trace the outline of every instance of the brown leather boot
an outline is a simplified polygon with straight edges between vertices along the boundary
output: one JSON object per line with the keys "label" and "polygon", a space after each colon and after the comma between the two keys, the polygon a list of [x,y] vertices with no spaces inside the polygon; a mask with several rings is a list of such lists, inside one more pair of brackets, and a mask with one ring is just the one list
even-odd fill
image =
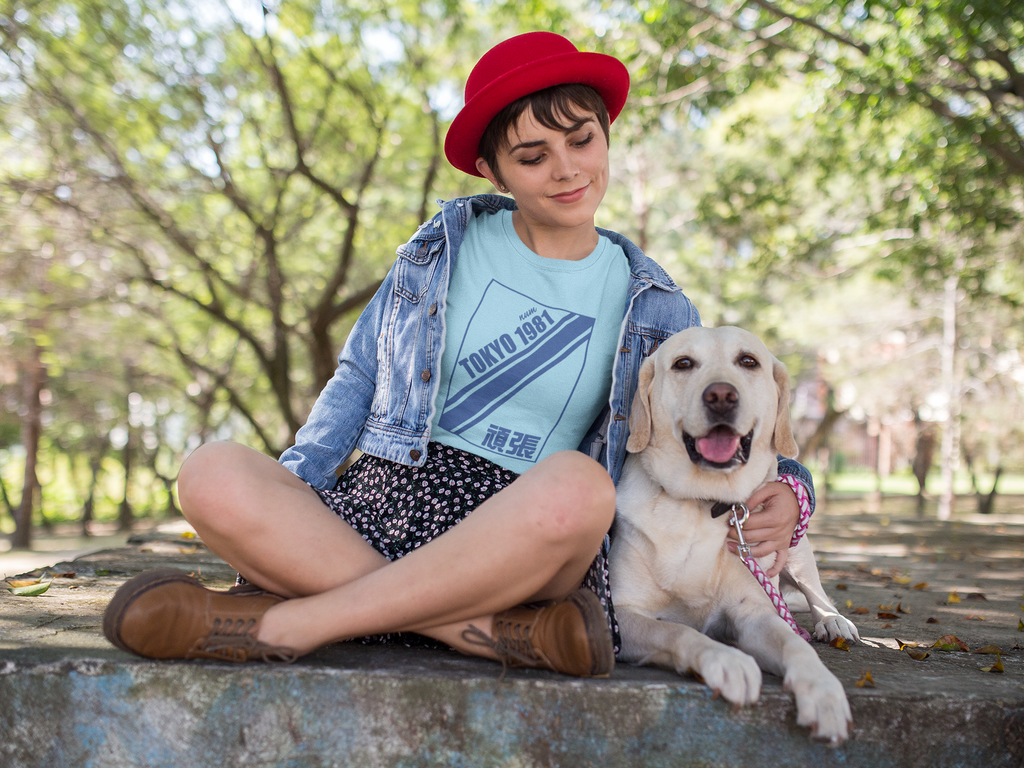
{"label": "brown leather boot", "polygon": [[191,576],[175,569],[161,568],[139,574],[125,582],[116,592],[104,614],[103,631],[106,638],[117,647],[144,657],[162,659],[211,659],[239,662],[253,660],[293,662],[299,655],[290,648],[272,646],[255,640],[259,624],[264,613],[283,598],[250,585],[219,591],[207,589]]}
{"label": "brown leather boot", "polygon": [[505,666],[547,669],[565,674],[584,677],[608,677],[614,666],[613,644],[606,616],[597,595],[587,589],[580,589],[561,601],[518,606],[494,615],[491,637],[472,626],[462,634],[467,641],[491,647]]}

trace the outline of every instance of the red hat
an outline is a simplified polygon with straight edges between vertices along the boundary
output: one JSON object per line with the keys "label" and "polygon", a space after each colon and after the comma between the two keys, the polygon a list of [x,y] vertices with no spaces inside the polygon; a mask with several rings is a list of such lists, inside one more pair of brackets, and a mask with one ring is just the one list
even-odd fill
{"label": "red hat", "polygon": [[465,105],[451,124],[445,140],[445,154],[453,166],[473,176],[482,176],[476,168],[480,138],[492,119],[505,107],[514,101],[533,92],[560,84],[579,83],[593,87],[602,96],[612,122],[617,117],[625,103],[629,87],[629,75],[624,65],[614,57],[603,54],[581,52],[566,38],[550,32],[531,32],[511,38],[493,47],[478,62],[468,78],[465,90]]}

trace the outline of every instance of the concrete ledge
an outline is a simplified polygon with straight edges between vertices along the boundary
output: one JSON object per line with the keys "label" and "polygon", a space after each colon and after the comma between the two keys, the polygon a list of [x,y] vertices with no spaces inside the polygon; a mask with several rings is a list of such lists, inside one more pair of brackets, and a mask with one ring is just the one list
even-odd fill
{"label": "concrete ledge", "polygon": [[[1024,765],[1024,693],[1009,686],[992,696],[847,689],[856,724],[849,742],[836,750],[814,742],[796,725],[793,701],[770,676],[758,705],[736,712],[698,683],[660,671],[619,667],[611,680],[576,680],[542,672],[513,671],[499,683],[495,666],[439,651],[343,644],[321,652],[305,664],[288,667],[194,663],[115,662],[83,659],[49,663],[0,661],[0,763],[8,768],[158,766],[208,768],[212,766],[503,766],[527,768],[546,766],[792,766],[823,765],[997,768]],[[833,670],[847,683],[843,668]]]}
{"label": "concrete ledge", "polygon": [[[1024,570],[1024,515],[963,519],[945,524],[899,516],[832,514],[813,520],[814,543],[826,589],[857,623],[865,643],[844,651],[816,643],[815,650],[844,686],[855,718],[849,742],[834,750],[816,742],[795,723],[795,707],[777,678],[766,674],[760,702],[737,712],[693,679],[657,669],[618,666],[608,680],[581,680],[538,671],[513,670],[499,683],[499,665],[446,651],[346,643],[328,646],[290,666],[143,661],[110,646],[99,631],[103,610],[117,586],[134,573],[157,566],[179,567],[218,589],[230,585],[234,572],[199,542],[178,533],[136,537],[126,547],[94,553],[48,569],[56,578],[42,597],[18,597],[0,588],[0,768],[71,768],[287,766],[291,768],[409,766],[533,768],[592,766],[607,768],[714,766],[863,766],[867,768],[1019,768],[1024,766],[1024,652],[1021,641]],[[900,641],[929,646],[944,634],[954,634],[975,651],[993,643],[1002,650],[1003,674],[982,672],[997,656],[933,650],[924,662],[899,650]],[[878,687],[856,687],[865,671],[870,671]]]}

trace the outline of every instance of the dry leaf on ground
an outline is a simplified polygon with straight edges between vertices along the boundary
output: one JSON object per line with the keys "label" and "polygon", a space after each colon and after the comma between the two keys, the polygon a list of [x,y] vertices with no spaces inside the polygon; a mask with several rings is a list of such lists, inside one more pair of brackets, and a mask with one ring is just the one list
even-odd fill
{"label": "dry leaf on ground", "polygon": [[1000,673],[1004,673],[1004,669],[1003,665],[1001,661],[1001,656],[997,654],[997,659],[995,663],[988,667],[984,667],[980,668],[982,672]]}
{"label": "dry leaf on ground", "polygon": [[990,644],[977,649],[971,652],[977,654],[994,654],[998,655],[1002,653],[1001,649],[997,646],[993,644]]}
{"label": "dry leaf on ground", "polygon": [[10,592],[17,596],[39,596],[46,592],[50,586],[50,582],[46,582],[9,589]]}
{"label": "dry leaf on ground", "polygon": [[970,651],[969,646],[954,635],[944,635],[931,646],[940,650],[945,650],[954,651],[958,650],[966,652]]}

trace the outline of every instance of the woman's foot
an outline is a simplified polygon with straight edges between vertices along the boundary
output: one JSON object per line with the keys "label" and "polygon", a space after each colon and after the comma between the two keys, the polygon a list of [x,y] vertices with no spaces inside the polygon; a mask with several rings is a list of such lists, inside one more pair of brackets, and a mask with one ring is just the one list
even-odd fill
{"label": "woman's foot", "polygon": [[497,614],[493,618],[491,637],[472,626],[463,633],[463,639],[469,642],[490,647],[505,666],[547,669],[565,674],[586,677],[608,677],[614,666],[614,651],[606,615],[597,596],[589,589],[580,589],[561,601],[518,606]]}
{"label": "woman's foot", "polygon": [[175,569],[163,568],[142,573],[128,580],[116,592],[104,614],[103,631],[107,639],[117,647],[144,657],[163,659],[210,659],[239,662],[253,660],[293,662],[300,654],[292,649],[265,644],[255,639],[264,612],[285,599],[250,585],[219,591],[207,589],[191,576]]}

